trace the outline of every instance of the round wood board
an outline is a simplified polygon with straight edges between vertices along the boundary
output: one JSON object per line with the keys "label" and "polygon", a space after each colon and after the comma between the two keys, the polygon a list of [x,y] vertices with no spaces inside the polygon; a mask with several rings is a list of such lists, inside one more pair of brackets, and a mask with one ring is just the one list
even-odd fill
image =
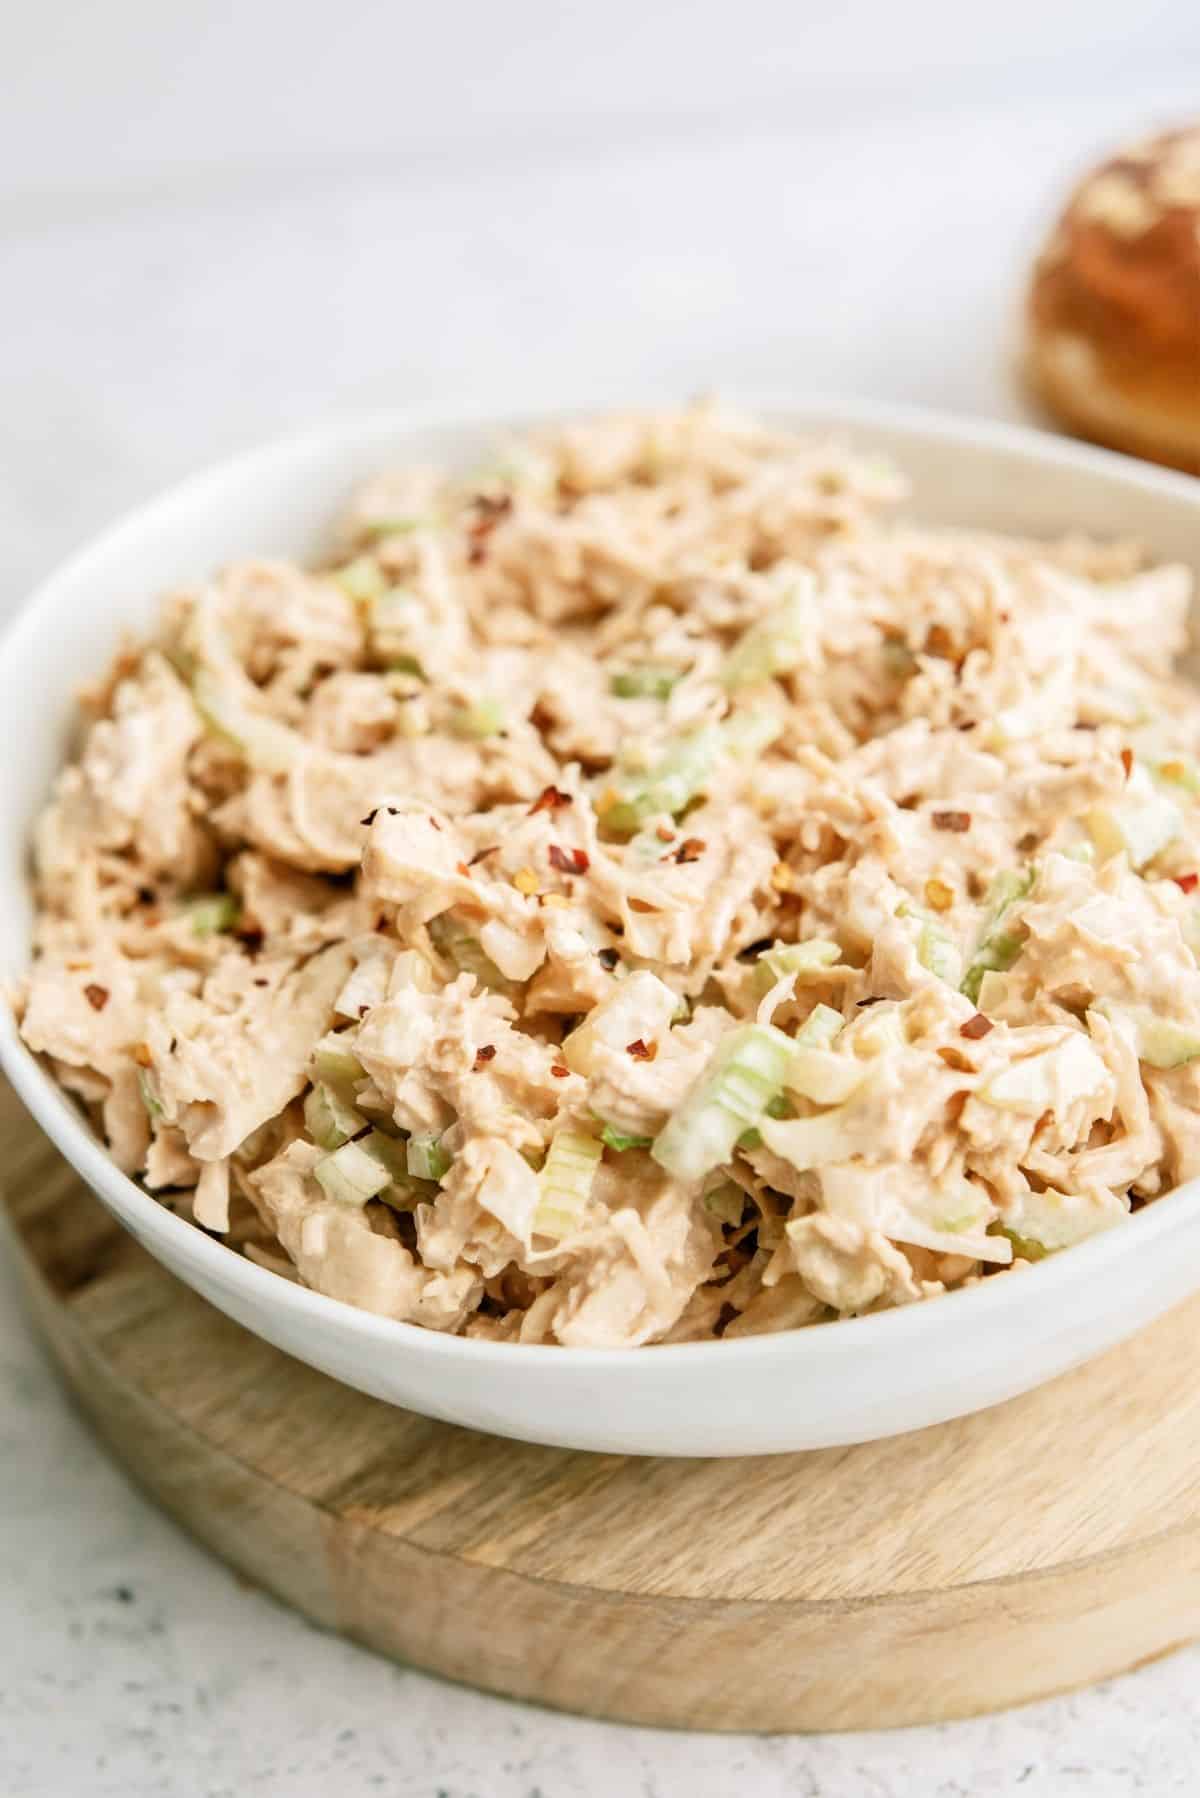
{"label": "round wood board", "polygon": [[1200,1634],[1200,1300],[1190,1301],[1129,1345],[1039,1391],[987,1413],[874,1445],[744,1461],[658,1461],[550,1450],[472,1433],[390,1408],[342,1387],[246,1333],[169,1275],[114,1224],[4,1089],[0,1088],[6,1216],[33,1310],[69,1385],[107,1446],[146,1490],[218,1555],[316,1621],[386,1654],[495,1692],[621,1721],[721,1730],[831,1730],[936,1721],[1011,1705],[1125,1670]]}

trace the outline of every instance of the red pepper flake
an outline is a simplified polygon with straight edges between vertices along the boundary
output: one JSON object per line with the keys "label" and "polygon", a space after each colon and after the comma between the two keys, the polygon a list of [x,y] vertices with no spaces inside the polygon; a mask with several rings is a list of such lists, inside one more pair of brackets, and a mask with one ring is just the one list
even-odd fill
{"label": "red pepper flake", "polygon": [[[440,833],[442,831],[442,827],[435,817],[429,816],[429,823],[434,829]],[[389,815],[397,815],[395,809],[388,807]]]}
{"label": "red pepper flake", "polygon": [[994,1027],[994,1023],[981,1013],[977,1012],[960,1028],[960,1035],[970,1040],[977,1040],[987,1035]]}
{"label": "red pepper flake", "polygon": [[108,1002],[110,995],[109,990],[98,984],[90,983],[84,987],[84,994],[92,1008],[98,1012],[103,1010]]}
{"label": "red pepper flake", "polygon": [[967,811],[934,811],[931,816],[931,822],[935,829],[960,833],[966,832],[970,828],[971,816]]}
{"label": "red pepper flake", "polygon": [[1176,883],[1185,894],[1191,894],[1200,882],[1200,874],[1193,872],[1184,875],[1173,877]]}
{"label": "red pepper flake", "polygon": [[511,511],[513,506],[513,499],[510,493],[505,492],[497,495],[478,493],[474,498],[474,506],[481,515],[495,522]]}
{"label": "red pepper flake", "polygon": [[469,865],[463,861],[456,862],[456,872],[461,876],[465,878],[471,878],[471,874]]}
{"label": "red pepper flake", "polygon": [[676,833],[666,825],[661,823],[656,826],[655,833],[656,837],[663,843],[672,843],[675,839]]}
{"label": "red pepper flake", "polygon": [[630,910],[642,914],[649,914],[656,913],[658,909],[655,905],[635,897],[631,897],[628,902]]}
{"label": "red pepper flake", "polygon": [[550,1072],[553,1077],[561,1079],[569,1077],[570,1071],[566,1066],[555,1064],[550,1067]]}
{"label": "red pepper flake", "polygon": [[484,1044],[477,1049],[474,1061],[474,1071],[479,1071],[491,1061],[496,1056],[496,1049],[494,1045]]}
{"label": "red pepper flake", "polygon": [[570,804],[572,799],[552,784],[545,788],[531,807],[528,815],[532,816],[544,810],[555,810]]}
{"label": "red pepper flake", "polygon": [[561,873],[582,875],[586,873],[590,865],[590,859],[585,851],[575,848],[567,850],[556,844],[551,844],[548,851],[548,856],[551,866]]}
{"label": "red pepper flake", "polygon": [[470,564],[477,565],[485,559],[488,539],[498,523],[513,508],[511,495],[492,496],[480,494],[474,500],[477,516],[468,527],[469,548],[468,559]]}
{"label": "red pepper flake", "polygon": [[634,1059],[640,1061],[653,1061],[657,1054],[657,1042],[647,1045],[644,1039],[638,1038],[626,1046],[626,1052]]}
{"label": "red pepper flake", "polygon": [[694,862],[699,859],[705,851],[707,846],[705,841],[696,837],[688,837],[680,846],[674,857],[676,862],[682,864]]}
{"label": "red pepper flake", "polygon": [[1132,750],[1127,747],[1121,750],[1120,757],[1127,780],[1132,772],[1134,761],[1134,756]]}

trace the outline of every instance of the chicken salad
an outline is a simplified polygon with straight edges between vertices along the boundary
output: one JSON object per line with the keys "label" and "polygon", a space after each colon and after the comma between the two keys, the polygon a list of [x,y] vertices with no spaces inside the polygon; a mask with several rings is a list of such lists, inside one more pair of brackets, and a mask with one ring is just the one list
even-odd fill
{"label": "chicken salad", "polygon": [[1200,1171],[1200,729],[1176,665],[1185,645],[1191,578],[1124,543],[1034,542],[907,523],[902,476],[883,462],[703,406],[674,415],[614,417],[535,433],[480,470],[395,470],[360,491],[320,566],[245,560],[166,600],[155,636],[125,649],[84,700],[87,731],[35,828],[36,955],[16,1002],[23,1038],[87,1109],[118,1165],[174,1209],[267,1267],[338,1299],[402,1321],[493,1339],[618,1348],[789,1329],[935,1296],[1066,1249]]}

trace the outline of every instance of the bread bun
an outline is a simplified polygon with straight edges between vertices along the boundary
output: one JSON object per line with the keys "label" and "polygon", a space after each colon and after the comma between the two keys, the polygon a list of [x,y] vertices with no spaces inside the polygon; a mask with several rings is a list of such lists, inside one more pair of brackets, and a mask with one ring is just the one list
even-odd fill
{"label": "bread bun", "polygon": [[1200,474],[1200,125],[1165,132],[1124,149],[1087,176],[1077,187],[1034,270],[1028,304],[1028,376],[1037,395],[1068,429],[1105,445]]}

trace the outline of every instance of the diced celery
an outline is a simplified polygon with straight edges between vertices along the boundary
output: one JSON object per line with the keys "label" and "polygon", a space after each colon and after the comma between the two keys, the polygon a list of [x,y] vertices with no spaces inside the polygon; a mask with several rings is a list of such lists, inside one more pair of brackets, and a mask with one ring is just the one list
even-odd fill
{"label": "diced celery", "polygon": [[788,672],[800,664],[811,652],[816,636],[813,583],[810,576],[798,577],[794,589],[776,610],[745,632],[726,660],[723,676],[725,686],[733,688],[761,682]]}
{"label": "diced celery", "polygon": [[764,994],[781,979],[794,974],[799,980],[810,974],[819,974],[840,961],[842,951],[835,942],[820,938],[813,938],[802,942],[777,946],[764,952],[756,964],[755,984],[760,993]]}
{"label": "diced celery", "polygon": [[896,917],[911,920],[917,925],[916,946],[917,958],[921,965],[948,984],[957,986],[963,976],[962,957],[957,945],[932,913],[911,901],[906,901],[897,907]]}
{"label": "diced celery", "polygon": [[1105,805],[1094,807],[1086,815],[1085,824],[1099,853],[1107,858],[1124,851],[1132,868],[1139,871],[1155,858],[1182,830],[1182,815],[1174,801],[1156,789],[1144,768],[1136,767],[1130,775],[1123,795]]}
{"label": "diced celery", "polygon": [[989,892],[987,909],[976,949],[960,988],[964,995],[977,1004],[984,974],[990,971],[1005,972],[1017,960],[1023,946],[1022,940],[1012,933],[999,930],[1000,921],[1012,905],[1030,893],[1036,880],[1037,868],[1031,867],[1023,871],[1011,870],[1003,871],[994,878]]}
{"label": "diced celery", "polygon": [[451,1165],[451,1157],[442,1144],[440,1136],[433,1134],[418,1134],[409,1138],[406,1147],[406,1166],[408,1174],[417,1179],[440,1183]]}
{"label": "diced celery", "polygon": [[370,555],[361,555],[333,572],[332,578],[347,596],[358,604],[369,605],[380,598],[388,589],[388,580],[378,562]]}
{"label": "diced celery", "polygon": [[1015,1253],[1032,1260],[1073,1245],[1124,1220],[1128,1213],[1128,1201],[1123,1194],[1100,1190],[1084,1194],[1063,1193],[1049,1189],[1039,1193],[1025,1192],[1012,1204],[1006,1207],[996,1232],[1011,1241]]}
{"label": "diced celery", "polygon": [[788,1074],[788,1089],[815,1103],[825,1106],[841,1104],[850,1097],[868,1075],[870,1064],[854,1056],[836,1053],[823,1048],[799,1046]]}
{"label": "diced celery", "polygon": [[364,541],[377,542],[386,536],[410,533],[420,530],[436,528],[439,521],[431,514],[385,516],[366,522],[360,527],[359,534]]}
{"label": "diced celery", "polygon": [[454,735],[471,740],[483,740],[498,733],[505,728],[506,718],[503,706],[495,699],[484,698],[470,704],[458,706],[450,713],[449,726]]}
{"label": "diced celery", "polygon": [[794,1040],[798,1049],[828,1049],[844,1027],[844,1020],[841,1014],[828,1005],[818,1003],[797,1032]]}
{"label": "diced celery", "polygon": [[997,1223],[993,1223],[989,1228],[988,1234],[1006,1238],[1012,1245],[1014,1258],[1020,1258],[1030,1262],[1035,1262],[1045,1257],[1053,1251],[1033,1238],[1025,1237]]}
{"label": "diced celery", "polygon": [[972,1002],[977,1004],[983,978],[987,972],[1006,972],[1019,957],[1023,946],[1022,940],[1008,933],[996,933],[983,945],[968,970],[960,989]]}
{"label": "diced celery", "polygon": [[682,677],[679,673],[653,666],[644,665],[612,674],[609,684],[611,693],[620,698],[639,698],[666,699]]}
{"label": "diced celery", "polygon": [[948,984],[956,987],[962,976],[962,958],[957,946],[950,937],[935,924],[931,922],[922,926],[917,940],[917,957],[923,967]]}
{"label": "diced celery", "polygon": [[576,1231],[582,1223],[595,1173],[603,1152],[601,1141],[580,1131],[564,1129],[557,1132],[550,1144],[538,1179],[539,1197],[532,1224],[534,1233],[560,1240]]}
{"label": "diced celery", "polygon": [[361,1133],[366,1127],[367,1121],[357,1109],[338,1095],[334,1088],[321,1083],[313,1086],[305,1098],[304,1107],[305,1123],[310,1135],[319,1147],[332,1151]]}
{"label": "diced celery", "polygon": [[472,974],[480,986],[486,990],[510,996],[514,989],[482,947],[477,936],[473,935],[452,913],[445,913],[429,922],[429,934],[438,950],[449,959],[460,972]]}
{"label": "diced celery", "polygon": [[353,1033],[329,1032],[319,1040],[312,1054],[311,1063],[314,1080],[343,1089],[350,1088],[365,1078],[365,1071],[352,1050]]}
{"label": "diced celery", "polygon": [[609,828],[620,833],[634,833],[647,818],[663,813],[675,815],[683,811],[709,780],[719,755],[720,738],[717,726],[707,726],[680,739],[655,766],[640,777],[626,775],[620,785],[613,784],[606,789],[599,802],[600,819]]}
{"label": "diced celery", "polygon": [[707,725],[681,738],[652,767],[638,774],[628,772],[620,782],[608,784],[599,803],[600,819],[610,830],[632,835],[646,819],[659,814],[679,815],[706,788],[723,759],[742,760],[760,753],[778,734],[783,722],[773,712],[736,713],[719,724]]}
{"label": "diced celery", "polygon": [[889,1054],[896,1049],[904,1046],[905,1037],[903,1020],[898,1002],[886,1001],[873,1005],[856,1020],[853,1032],[853,1049],[857,1056],[870,1058]]}
{"label": "diced celery", "polygon": [[718,727],[723,753],[735,760],[747,760],[757,757],[778,738],[784,726],[782,714],[770,707],[757,707],[752,709],[733,712]]}
{"label": "diced celery", "polygon": [[1100,1000],[1095,1008],[1111,1020],[1127,1022],[1133,1033],[1139,1060],[1155,1068],[1166,1070],[1184,1065],[1200,1057],[1200,1029],[1156,1014],[1149,1007],[1138,1005],[1123,1005],[1113,1001]]}
{"label": "diced celery", "polygon": [[239,919],[241,907],[237,897],[229,892],[200,896],[187,902],[186,909],[194,932],[197,936],[206,937],[231,930]]}
{"label": "diced celery", "polygon": [[744,1213],[747,1196],[743,1189],[731,1180],[723,1180],[704,1193],[702,1201],[705,1211],[723,1224],[736,1228],[741,1222]]}
{"label": "diced celery", "polygon": [[391,1183],[392,1174],[381,1158],[372,1152],[369,1139],[346,1142],[318,1163],[312,1172],[330,1199],[362,1206]]}
{"label": "diced celery", "polygon": [[740,1137],[760,1123],[771,1100],[780,1097],[794,1053],[793,1041],[772,1025],[747,1024],[732,1030],[718,1044],[708,1065],[654,1141],[650,1153],[671,1175],[691,1181],[729,1160]]}
{"label": "diced celery", "polygon": [[625,1132],[608,1122],[604,1122],[601,1131],[601,1140],[604,1145],[618,1152],[649,1147],[653,1139],[649,1136]]}
{"label": "diced celery", "polygon": [[145,1109],[150,1119],[156,1121],[164,1116],[164,1108],[159,1098],[149,1071],[139,1066],[137,1070],[137,1082],[140,1096]]}

